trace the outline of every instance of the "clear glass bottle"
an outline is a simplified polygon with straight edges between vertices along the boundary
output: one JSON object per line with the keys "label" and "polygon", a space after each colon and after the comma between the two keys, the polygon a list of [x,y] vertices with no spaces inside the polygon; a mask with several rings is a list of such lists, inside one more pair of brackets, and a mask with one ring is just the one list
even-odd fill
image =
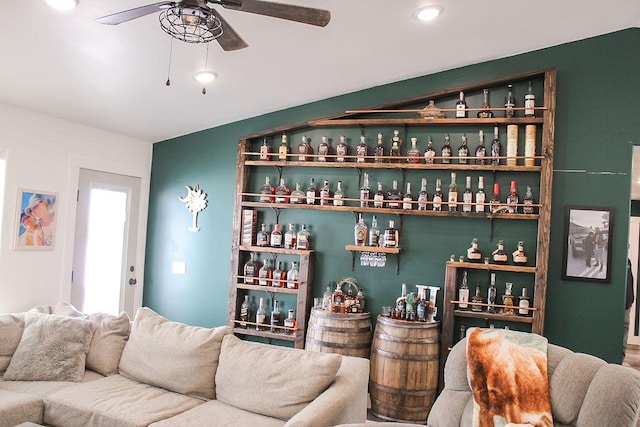
{"label": "clear glass bottle", "polygon": [[515,313],[514,306],[514,298],[512,293],[513,283],[509,282],[506,282],[505,293],[502,297],[502,303],[505,307],[502,308],[502,313],[506,315],[512,315]]}
{"label": "clear glass bottle", "polygon": [[368,228],[366,224],[363,219],[362,213],[360,213],[358,221],[355,225],[354,230],[354,237],[355,245],[363,246],[366,245]]}
{"label": "clear glass bottle", "polygon": [[287,271],[286,276],[286,287],[290,289],[299,289],[299,276],[300,276],[298,264],[296,261],[292,261],[291,268]]}
{"label": "clear glass bottle", "polygon": [[360,207],[369,207],[370,194],[369,181],[369,175],[365,171],[364,175],[363,184],[361,188],[360,189]]}
{"label": "clear glass bottle", "polygon": [[280,326],[281,319],[281,315],[279,307],[279,302],[280,301],[276,300],[274,302],[274,306],[270,316],[271,332],[280,332],[279,326]]}
{"label": "clear glass bottle", "polygon": [[519,241],[517,245],[517,249],[512,253],[512,256],[513,264],[523,266],[527,264],[528,260],[528,258],[525,252],[524,247],[524,243],[523,241]]}
{"label": "clear glass bottle", "polygon": [[471,247],[467,249],[467,259],[469,262],[473,262],[477,263],[482,262],[482,252],[479,250],[477,238],[473,238]]}
{"label": "clear glass bottle", "polygon": [[271,286],[280,288],[284,287],[284,280],[286,280],[286,271],[283,270],[283,265],[282,261],[277,261],[276,268],[272,273],[272,277]]}
{"label": "clear glass bottle", "polygon": [[395,227],[395,223],[392,219],[389,222],[389,227],[384,231],[383,238],[383,242],[382,247],[391,248],[399,248],[399,231]]}
{"label": "clear glass bottle", "polygon": [[298,155],[297,160],[302,162],[309,161],[313,160],[312,154],[313,156],[313,150],[311,146],[308,141],[307,137],[303,135],[302,138],[302,142],[298,146],[297,153]]}
{"label": "clear glass bottle", "polygon": [[306,195],[306,204],[308,205],[312,205],[317,204],[316,200],[318,199],[318,192],[317,188],[315,184],[315,180],[314,178],[310,178],[310,182],[308,188],[307,186]]}
{"label": "clear glass bottle", "polygon": [[482,312],[483,310],[483,306],[478,304],[483,304],[484,300],[481,294],[481,288],[479,284],[477,282],[475,289],[475,293],[471,298],[471,311],[478,312]]}
{"label": "clear glass bottle", "polygon": [[396,300],[396,310],[401,312],[406,310],[407,304],[406,300],[407,298],[407,287],[406,283],[402,283],[401,288],[401,294]]}
{"label": "clear glass bottle", "polygon": [[384,193],[381,182],[377,182],[377,190],[373,198],[373,207],[378,208],[383,208],[384,206]]}
{"label": "clear glass bottle", "polygon": [[271,266],[271,260],[267,258],[267,259],[263,260],[263,265],[260,269],[258,273],[258,286],[270,286],[273,275],[273,270]]}
{"label": "clear glass bottle", "polygon": [[248,299],[250,295],[246,294],[242,303],[240,308],[240,312],[239,321],[240,319],[239,327],[243,328],[247,328],[248,326],[247,322],[249,321],[249,303]]}
{"label": "clear glass bottle", "polygon": [[468,159],[470,152],[467,141],[466,133],[462,135],[460,148],[459,146],[458,151],[458,163],[461,164],[468,164]]}
{"label": "clear glass bottle", "polygon": [[332,152],[332,148],[326,135],[321,136],[321,142],[318,147],[318,152],[317,150],[318,155],[316,159],[320,162],[326,162],[331,160],[331,156]]}
{"label": "clear glass bottle", "polygon": [[458,118],[468,118],[467,104],[465,100],[464,93],[465,92],[461,91],[459,93],[459,99],[456,103],[456,108],[455,117]]}
{"label": "clear glass bottle", "polygon": [[481,175],[478,179],[478,189],[475,196],[475,212],[485,212],[486,194],[484,190],[484,179]]}
{"label": "clear glass bottle", "polygon": [[325,311],[330,311],[331,309],[332,293],[332,288],[330,283],[329,283],[324,293],[323,294],[323,298],[322,309]]}
{"label": "clear glass bottle", "polygon": [[499,130],[498,126],[494,126],[494,138],[491,144],[491,165],[499,165],[504,162],[500,158],[502,155],[502,145],[499,136]]}
{"label": "clear glass bottle", "polygon": [[393,131],[394,134],[391,140],[390,156],[390,160],[392,163],[396,163],[400,162],[401,152],[401,147],[403,142],[399,135],[398,129]]}
{"label": "clear glass bottle", "polygon": [[441,179],[437,177],[436,181],[435,190],[433,197],[432,203],[432,207],[434,211],[442,211],[442,207],[444,196],[441,190]]}
{"label": "clear glass bottle", "polygon": [[489,99],[489,90],[487,89],[483,89],[483,101],[482,110],[477,113],[477,117],[480,118],[493,118],[494,116],[493,112],[490,110]]}
{"label": "clear glass bottle", "polygon": [[484,131],[480,129],[479,134],[479,141],[475,151],[475,163],[478,165],[484,165],[488,163],[486,157],[487,153],[486,148],[484,144]]}
{"label": "clear glass bottle", "polygon": [[331,203],[332,193],[328,180],[324,180],[323,185],[320,190],[319,194],[320,200],[320,205],[322,206],[326,206],[330,204]]}
{"label": "clear glass bottle", "polygon": [[407,188],[402,200],[403,200],[402,207],[403,210],[412,210],[413,208],[413,203],[414,199],[412,194],[411,193],[411,184],[407,182]]}
{"label": "clear glass bottle", "polygon": [[311,238],[310,233],[307,229],[306,224],[302,224],[300,229],[297,234],[296,243],[296,249],[301,250],[311,250]]}
{"label": "clear glass bottle", "polygon": [[290,148],[287,141],[287,136],[286,134],[282,134],[281,140],[281,144],[279,145],[278,152],[278,160],[280,160],[284,161],[288,160],[288,156],[290,153]]}
{"label": "clear glass bottle", "polygon": [[441,162],[444,164],[451,164],[452,148],[450,142],[450,138],[449,134],[446,134],[443,146],[441,150]]}
{"label": "clear glass bottle", "polygon": [[346,138],[343,134],[342,136],[341,134],[339,142],[336,147],[336,161],[339,162],[344,162],[346,161],[346,157],[349,153],[348,146],[346,142]]}
{"label": "clear glass bottle", "polygon": [[426,211],[428,207],[428,199],[427,184],[427,180],[426,178],[422,178],[421,183],[421,188],[417,199],[418,203],[417,205],[417,209],[422,211]]}
{"label": "clear glass bottle", "polygon": [[344,305],[345,300],[345,296],[342,290],[342,286],[340,282],[337,282],[335,291],[332,294],[331,307],[331,311],[335,313],[344,313],[345,308]]}
{"label": "clear glass bottle", "polygon": [[264,137],[263,140],[261,147],[260,145],[259,158],[261,160],[270,160],[271,156],[272,149],[270,145],[269,146],[268,141],[266,137]]}
{"label": "clear glass bottle", "polygon": [[377,136],[377,144],[374,149],[374,161],[377,163],[382,163],[386,161],[385,150],[382,133],[378,133]]}
{"label": "clear glass bottle", "polygon": [[468,301],[469,303],[470,291],[468,285],[468,274],[466,270],[463,273],[462,283],[460,285],[458,289],[458,310],[468,310],[469,308]]}
{"label": "clear glass bottle", "polygon": [[281,178],[280,181],[279,185],[275,188],[275,200],[274,198],[275,203],[289,203],[290,189],[290,188],[286,186],[284,178]]}
{"label": "clear glass bottle", "polygon": [[411,143],[411,147],[407,152],[407,163],[415,164],[420,163],[421,154],[417,147],[417,138],[415,137],[410,138]]}
{"label": "clear glass bottle", "polygon": [[297,321],[295,317],[295,313],[293,309],[289,309],[287,317],[284,321],[283,327],[287,328],[283,330],[286,335],[293,335],[297,326]]}
{"label": "clear glass bottle", "polygon": [[262,223],[264,224],[261,224],[261,228],[258,232],[256,236],[256,246],[263,247],[265,247],[269,246],[270,242],[270,234],[266,228],[266,224]]}
{"label": "clear glass bottle", "polygon": [[257,278],[259,267],[258,269],[258,264],[256,260],[256,254],[251,251],[250,258],[244,265],[243,271],[244,279],[245,284],[257,285]]}
{"label": "clear glass bottle", "polygon": [[524,97],[524,117],[535,117],[535,94],[532,85],[532,81],[529,81],[528,89]]}
{"label": "clear glass bottle", "polygon": [[333,199],[333,205],[336,206],[343,206],[344,204],[344,193],[342,187],[342,182],[338,180],[336,191],[334,192]]}
{"label": "clear glass bottle", "polygon": [[451,172],[451,182],[449,186],[448,197],[447,201],[448,207],[449,212],[457,211],[458,207],[458,188],[456,182],[456,172]]}
{"label": "clear glass bottle", "polygon": [[264,302],[264,298],[259,298],[259,304],[258,308],[256,312],[256,330],[261,331],[267,330],[266,329],[266,314]]}
{"label": "clear glass bottle", "polygon": [[533,197],[531,186],[527,186],[527,188],[523,202],[523,213],[528,214],[534,214],[536,210],[535,206],[532,206],[536,203]]}
{"label": "clear glass bottle", "polygon": [[505,97],[505,101],[504,105],[505,109],[505,113],[504,117],[507,118],[511,118],[515,117],[515,98],[513,94],[513,87],[510,83],[507,87],[507,94]]}
{"label": "clear glass bottle", "polygon": [[367,157],[369,154],[369,148],[366,142],[366,138],[365,135],[361,135],[360,138],[360,143],[357,145],[356,150],[356,162],[361,163],[363,163],[367,161]]}
{"label": "clear glass bottle", "polygon": [[506,203],[509,209],[509,213],[519,213],[520,208],[518,207],[520,198],[518,194],[516,181],[512,179],[510,187],[510,192],[506,199]]}
{"label": "clear glass bottle", "polygon": [[429,300],[427,294],[427,288],[423,286],[418,286],[418,298],[416,306],[416,320],[420,322],[426,322],[429,311]]}
{"label": "clear glass bottle", "polygon": [[301,190],[301,186],[300,183],[296,183],[295,190],[291,192],[291,194],[289,200],[291,204],[304,204],[306,200],[306,196],[304,192]]}
{"label": "clear glass bottle", "polygon": [[504,244],[503,240],[499,240],[497,247],[492,253],[492,262],[496,264],[506,264],[508,261],[508,256],[504,249]]}
{"label": "clear glass bottle", "polygon": [[274,196],[275,192],[275,188],[271,184],[268,175],[265,179],[265,183],[261,186],[260,190],[260,194],[259,201],[266,203],[271,203],[275,200]]}
{"label": "clear glass bottle", "polygon": [[402,193],[398,186],[397,180],[392,180],[392,188],[388,190],[386,200],[387,198],[387,208],[397,209],[401,208],[402,202]]}
{"label": "clear glass bottle", "polygon": [[288,229],[285,233],[283,238],[284,242],[284,248],[287,249],[295,249],[296,247],[296,242],[297,234],[295,228],[295,224],[291,223],[288,224]]}
{"label": "clear glass bottle", "polygon": [[473,204],[473,194],[471,184],[471,176],[466,176],[466,185],[465,190],[462,196],[463,201],[462,210],[464,212],[472,212]]}
{"label": "clear glass bottle", "polygon": [[274,229],[270,236],[270,246],[272,247],[279,248],[283,246],[283,235],[280,229],[280,225],[276,223],[274,226]]}
{"label": "clear glass bottle", "polygon": [[494,183],[494,184],[492,196],[489,203],[490,212],[495,213],[499,212],[502,208],[500,189],[500,186],[498,182]]}
{"label": "clear glass bottle", "polygon": [[378,227],[377,219],[375,215],[373,215],[372,220],[371,228],[369,230],[369,242],[368,246],[375,247],[379,246],[380,231]]}
{"label": "clear glass bottle", "polygon": [[492,272],[490,278],[490,284],[488,288],[487,295],[487,304],[489,304],[486,311],[489,313],[497,313],[497,308],[495,307],[497,295],[496,280],[496,276],[495,272]]}
{"label": "clear glass bottle", "polygon": [[528,296],[527,289],[526,287],[523,287],[521,296],[519,297],[518,306],[518,310],[517,314],[521,316],[529,316],[533,313],[531,312],[533,311],[529,310],[530,306],[530,297]]}
{"label": "clear glass bottle", "polygon": [[427,146],[425,149],[424,154],[424,158],[425,164],[434,164],[435,162],[436,151],[433,145],[433,142],[431,136],[430,136],[428,140]]}

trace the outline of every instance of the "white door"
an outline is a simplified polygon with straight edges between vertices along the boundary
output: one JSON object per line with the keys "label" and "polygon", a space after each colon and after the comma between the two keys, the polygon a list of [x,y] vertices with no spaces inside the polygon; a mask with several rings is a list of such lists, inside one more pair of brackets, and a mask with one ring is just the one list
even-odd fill
{"label": "white door", "polygon": [[[638,278],[638,269],[640,250],[640,217],[630,217],[629,240],[629,258],[631,261],[632,270],[634,279],[634,292],[637,288]],[[636,304],[638,304],[638,295],[636,295],[631,311],[630,322],[628,334],[628,344],[640,345],[640,321],[638,324],[638,328],[636,328]]]}
{"label": "white door", "polygon": [[87,313],[102,312],[118,314],[124,310],[132,319],[135,313],[134,297],[137,284],[136,257],[136,240],[139,214],[140,178],[108,173],[85,169],[80,169],[79,178],[71,296],[71,303],[77,308]]}

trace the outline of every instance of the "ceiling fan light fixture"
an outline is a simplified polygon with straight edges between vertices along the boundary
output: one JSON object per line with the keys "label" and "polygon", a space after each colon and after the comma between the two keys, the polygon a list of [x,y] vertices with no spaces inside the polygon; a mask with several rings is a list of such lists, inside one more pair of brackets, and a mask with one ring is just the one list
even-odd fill
{"label": "ceiling fan light fixture", "polygon": [[161,27],[166,33],[179,40],[189,43],[207,43],[222,35],[223,31],[221,21],[207,10],[193,6],[194,7],[184,7],[176,6],[162,11],[159,16]]}
{"label": "ceiling fan light fixture", "polygon": [[428,22],[433,20],[439,16],[442,12],[442,8],[438,6],[430,5],[432,6],[426,6],[419,9],[414,12],[414,17],[419,20],[423,22]]}
{"label": "ceiling fan light fixture", "polygon": [[77,7],[79,3],[79,0],[46,0],[47,5],[57,10],[63,10],[61,11],[71,10]]}
{"label": "ceiling fan light fixture", "polygon": [[205,84],[209,83],[217,78],[217,74],[210,70],[203,70],[198,72],[192,76],[199,82]]}

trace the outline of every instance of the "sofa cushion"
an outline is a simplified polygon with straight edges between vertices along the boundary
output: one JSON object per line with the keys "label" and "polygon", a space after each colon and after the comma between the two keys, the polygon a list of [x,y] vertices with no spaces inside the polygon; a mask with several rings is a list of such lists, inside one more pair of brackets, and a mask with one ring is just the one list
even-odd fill
{"label": "sofa cushion", "polygon": [[214,383],[222,338],[232,331],[226,326],[212,329],[192,326],[170,321],[145,307],[139,309],[136,315],[129,339],[121,357],[119,368],[121,374],[141,382],[165,388],[169,390],[199,398],[212,399],[216,396]]}
{"label": "sofa cushion", "polygon": [[[24,328],[25,313],[17,313],[13,314],[6,314],[0,315],[0,374],[4,373],[10,362],[12,356],[20,341]],[[48,306],[36,307],[31,311],[49,314],[52,309]]]}
{"label": "sofa cushion", "polygon": [[[77,384],[77,382],[60,381],[8,381],[0,380],[0,390],[3,390],[32,395],[42,398],[59,390],[73,386]],[[83,378],[80,382],[88,382],[103,378],[105,377],[91,370],[85,370]]]}
{"label": "sofa cushion", "polygon": [[66,302],[60,302],[53,308],[53,314],[72,317],[83,318],[90,321],[94,329],[94,332],[86,359],[86,367],[99,373],[106,376],[114,374],[118,372],[118,367],[123,350],[130,334],[131,324],[129,316],[124,312],[117,316],[106,313],[101,313],[85,314],[76,309],[74,306]]}
{"label": "sofa cushion", "polygon": [[215,377],[217,399],[229,405],[263,415],[281,419],[286,421],[300,411],[323,392],[332,383],[341,364],[341,355],[272,346],[243,341],[230,334],[223,339],[218,370]]}
{"label": "sofa cushion", "polygon": [[50,395],[44,399],[45,412],[44,417],[44,424],[68,427],[100,426],[105,427],[137,427],[146,426],[154,422],[177,415],[202,403],[200,399],[193,398],[138,382],[119,375],[114,375],[97,380],[79,384],[61,390]]}
{"label": "sofa cushion", "polygon": [[41,423],[43,420],[43,403],[40,398],[26,394],[12,392],[0,390],[0,427],[12,427],[22,423],[30,422],[35,423]]}
{"label": "sofa cushion", "polygon": [[93,332],[91,324],[88,320],[57,316],[30,311],[25,316],[25,329],[3,378],[7,380],[63,381],[80,381],[84,374],[86,356]]}

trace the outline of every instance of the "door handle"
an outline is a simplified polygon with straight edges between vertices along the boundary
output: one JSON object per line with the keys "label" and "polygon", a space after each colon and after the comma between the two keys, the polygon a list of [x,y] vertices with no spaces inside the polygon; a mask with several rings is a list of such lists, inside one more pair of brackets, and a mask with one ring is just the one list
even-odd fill
{"label": "door handle", "polygon": [[137,284],[137,280],[134,278],[130,278],[128,282],[130,286],[131,285],[135,285]]}

